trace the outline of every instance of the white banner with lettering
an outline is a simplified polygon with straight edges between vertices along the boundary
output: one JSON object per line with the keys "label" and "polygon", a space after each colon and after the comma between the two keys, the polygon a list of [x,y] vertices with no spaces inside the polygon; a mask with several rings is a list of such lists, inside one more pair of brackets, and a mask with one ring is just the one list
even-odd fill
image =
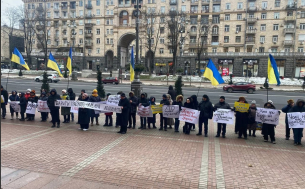
{"label": "white banner with lettering", "polygon": [[120,95],[110,95],[107,100],[107,104],[112,105],[118,106],[119,102],[121,98]]}
{"label": "white banner with lettering", "polygon": [[289,128],[305,128],[305,112],[295,112],[291,113],[287,113],[288,122]]}
{"label": "white banner with lettering", "polygon": [[137,114],[141,117],[153,117],[153,114],[150,106],[145,107],[143,106],[139,106],[138,109]]}
{"label": "white banner with lettering", "polygon": [[192,109],[182,107],[182,108],[179,115],[179,119],[180,121],[184,121],[189,123],[198,124],[198,120],[200,113],[200,111]]}
{"label": "white banner with lettering", "polygon": [[179,118],[180,111],[179,109],[179,105],[163,105],[162,109],[163,115],[163,117],[172,118]]}
{"label": "white banner with lettering", "polygon": [[38,112],[50,112],[50,110],[47,104],[47,101],[38,100],[38,104],[37,109]]}
{"label": "white banner with lettering", "polygon": [[234,112],[228,109],[218,109],[214,112],[213,121],[213,122],[227,124],[234,124]]}
{"label": "white banner with lettering", "polygon": [[21,102],[18,101],[10,101],[10,103],[9,101],[10,105],[14,111],[15,112],[20,112],[20,107],[19,103]]}
{"label": "white banner with lettering", "polygon": [[78,113],[79,107],[73,106],[71,106],[70,112],[73,113]]}
{"label": "white banner with lettering", "polygon": [[27,115],[28,114],[35,114],[37,106],[37,103],[28,102],[26,110]]}
{"label": "white banner with lettering", "polygon": [[256,113],[256,117],[255,121],[258,122],[270,124],[274,125],[278,125],[279,121],[279,111],[274,109],[258,108],[257,109]]}

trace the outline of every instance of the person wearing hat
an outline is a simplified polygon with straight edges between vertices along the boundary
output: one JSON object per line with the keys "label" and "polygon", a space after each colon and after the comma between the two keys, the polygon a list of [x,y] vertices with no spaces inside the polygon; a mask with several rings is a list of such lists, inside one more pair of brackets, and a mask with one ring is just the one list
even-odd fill
{"label": "person wearing hat", "polygon": [[27,103],[26,100],[25,95],[24,93],[20,93],[20,97],[19,95],[20,101],[19,103],[20,107],[20,113],[21,119],[18,120],[22,121],[25,121],[24,114],[26,111],[26,107]]}
{"label": "person wearing hat", "polygon": [[[38,98],[35,93],[35,90],[33,90],[30,92],[30,96],[27,100],[27,103],[30,103],[28,102],[33,103],[37,103],[38,102]],[[33,121],[35,117],[35,114],[28,114],[28,121]]]}
{"label": "person wearing hat", "polygon": [[[302,145],[301,142],[301,140],[303,136],[303,128],[293,128],[294,136],[294,143],[295,147],[297,145]],[[289,112],[305,112],[305,101],[301,99],[299,99],[296,103],[296,105],[291,108]]]}
{"label": "person wearing hat", "polygon": [[[147,118],[148,128],[150,129],[151,128],[150,125],[151,123],[153,125],[153,129],[156,129],[155,122],[156,124],[156,114],[153,114],[153,117],[149,117]],[[149,106],[153,105],[157,105],[155,103],[156,100],[155,97],[151,96],[149,102]]]}
{"label": "person wearing hat", "polygon": [[[276,144],[275,139],[275,129],[276,125],[272,124],[263,123],[262,132],[262,133],[264,136],[264,142],[268,142],[268,136],[270,136],[271,142],[271,143]],[[271,100],[268,101],[268,102],[264,104],[264,108],[269,109],[276,109]],[[280,115],[280,110],[279,113]]]}
{"label": "person wearing hat", "polygon": [[27,101],[30,96],[30,94],[32,90],[31,89],[27,89],[25,96],[25,97]]}
{"label": "person wearing hat", "polygon": [[[105,113],[105,124],[102,126],[113,126],[113,119],[112,118],[113,112],[109,112]],[[106,102],[108,99],[108,98],[111,94],[112,93],[107,93]]]}
{"label": "person wearing hat", "polygon": [[197,135],[197,136],[202,135],[202,124],[204,124],[204,133],[205,137],[207,137],[208,129],[208,119],[212,119],[213,115],[213,106],[211,102],[210,101],[209,97],[205,94],[204,93],[202,100],[199,104],[198,107],[199,112],[200,110],[199,123],[199,131]]}
{"label": "person wearing hat", "polygon": [[[76,97],[75,93],[74,93],[72,88],[68,88],[68,92],[67,90],[70,100],[71,100],[75,101],[75,97]],[[74,113],[70,113],[72,122],[74,121]]]}
{"label": "person wearing hat", "polygon": [[122,112],[120,118],[121,116],[121,123],[120,121],[121,126],[120,131],[117,133],[126,134],[127,130],[128,119],[129,115],[130,107],[131,106],[130,103],[126,97],[125,93],[122,93],[121,96],[121,100],[120,98],[119,105],[117,106],[121,106]]}
{"label": "person wearing hat", "polygon": [[82,97],[84,93],[86,93],[84,88],[83,90],[82,88],[81,93],[78,98],[78,100],[82,101],[83,97]]}
{"label": "person wearing hat", "polygon": [[[103,101],[101,99],[98,95],[98,93],[97,89],[94,89],[91,96],[90,96],[88,101],[91,102],[99,102]],[[95,113],[95,110],[91,109],[90,111],[91,125],[92,127],[93,125],[94,117],[96,120],[96,125],[100,125],[99,124],[98,116],[99,118],[99,113]]]}
{"label": "person wearing hat", "polygon": [[[144,93],[142,93],[139,100],[139,106],[138,104],[139,108],[141,106],[145,107],[149,106],[149,103]],[[137,129],[146,129],[146,117],[140,117],[141,122],[141,126]]]}
{"label": "person wearing hat", "polygon": [[[177,97],[176,95],[176,99],[173,103],[173,105],[178,105],[179,107],[179,113],[181,110],[182,105],[183,107],[183,97],[182,95],[178,95]],[[180,122],[179,118],[175,118],[175,132],[179,132],[179,128]]]}
{"label": "person wearing hat", "polygon": [[5,119],[6,115],[6,106],[8,102],[8,92],[4,89],[2,85],[1,86],[1,107],[2,115],[2,119]]}
{"label": "person wearing hat", "polygon": [[[45,92],[42,92],[40,96],[39,100],[43,101],[47,101],[48,97],[47,97]],[[42,118],[41,122],[45,122],[47,119],[47,112],[41,112],[41,118]]]}
{"label": "person wearing hat", "polygon": [[47,100],[47,104],[50,110],[51,118],[52,116],[52,121],[53,125],[50,127],[54,128],[56,123],[57,123],[57,128],[61,127],[60,126],[59,110],[61,108],[57,106],[55,106],[55,101],[60,100],[61,100],[61,97],[58,95],[56,90],[54,89],[53,89],[50,91],[50,95]]}
{"label": "person wearing hat", "polygon": [[290,136],[290,131],[291,129],[289,127],[287,114],[294,105],[294,103],[293,99],[291,99],[287,101],[287,105],[286,106],[282,108],[282,112],[286,113],[285,120],[285,124],[286,128],[285,129],[286,133],[285,138],[286,136],[286,140],[289,140]]}
{"label": "person wearing hat", "polygon": [[[11,95],[9,96],[9,100],[12,101],[20,101],[18,94],[17,96],[17,91],[13,90],[15,91],[12,91]],[[18,119],[18,112],[15,112],[15,111],[10,104],[11,121],[12,120],[14,119],[14,112],[16,114],[16,119]]]}
{"label": "person wearing hat", "polygon": [[[190,97],[189,96],[186,100],[186,102],[185,102],[183,107],[191,109],[196,109],[192,101],[193,99]],[[184,128],[185,134],[189,135],[193,124],[188,122],[185,122],[185,124]]]}
{"label": "person wearing hat", "polygon": [[[164,127],[164,131],[167,131],[167,118],[163,117],[163,115],[164,114],[160,113],[160,129],[159,129],[160,131],[163,130],[163,125]],[[162,101],[161,99],[160,104],[166,105],[170,105],[170,103],[167,98],[167,95],[165,94],[162,95]]]}
{"label": "person wearing hat", "polygon": [[[225,102],[225,98],[224,96],[220,96],[219,102],[214,105],[214,111],[216,111],[218,109],[231,109],[230,105],[229,104]],[[217,123],[217,135],[214,137],[220,137],[221,129],[222,131],[222,137],[225,138],[226,130],[226,124],[221,123]]]}
{"label": "person wearing hat", "polygon": [[[117,127],[121,126],[121,113],[116,113],[116,120],[115,127]],[[120,95],[124,92],[120,91],[116,94],[119,96],[122,96]]]}
{"label": "person wearing hat", "polygon": [[[64,122],[62,123],[69,123],[70,121],[70,113],[71,107],[61,107],[61,116],[62,114],[64,118]],[[64,90],[63,88],[62,93],[61,99],[64,100],[70,100],[70,98],[65,89]]]}
{"label": "person wearing hat", "polygon": [[[89,129],[90,117],[90,109],[86,108],[81,108],[80,106],[78,113],[80,115],[80,119],[78,120],[78,124],[80,124],[80,128],[78,129],[85,131],[87,131]],[[82,98],[78,100],[81,101],[88,101],[89,99],[89,95],[87,93],[83,93],[82,96]]]}
{"label": "person wearing hat", "polygon": [[136,117],[137,107],[139,103],[138,102],[137,96],[136,98],[133,91],[130,91],[129,94],[129,99],[128,99],[130,104],[129,119],[129,127],[127,128],[131,128],[135,129],[136,123]]}
{"label": "person wearing hat", "polygon": [[[247,130],[248,114],[249,114],[247,110],[247,112],[243,112],[235,111],[235,107],[234,110],[236,113],[236,124],[238,132],[238,138],[242,138],[242,134],[243,135],[245,140],[247,140]],[[247,103],[246,99],[244,98],[246,97],[240,97],[238,101],[236,102],[243,103]]]}
{"label": "person wearing hat", "polygon": [[255,121],[256,115],[256,110],[257,110],[256,106],[256,102],[257,101],[253,100],[250,105],[248,113],[249,113],[248,116],[248,120],[247,125],[249,132],[249,136],[251,136],[251,130],[253,131],[252,136],[255,137],[256,137],[255,132],[256,132],[257,122]]}

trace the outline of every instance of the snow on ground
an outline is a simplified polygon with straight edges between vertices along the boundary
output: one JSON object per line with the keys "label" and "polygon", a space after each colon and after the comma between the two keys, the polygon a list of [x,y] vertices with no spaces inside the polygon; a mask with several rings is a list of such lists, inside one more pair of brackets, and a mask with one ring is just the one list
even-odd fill
{"label": "snow on ground", "polygon": [[[22,70],[22,73],[25,75],[40,75],[44,73],[44,70]],[[21,70],[17,69],[11,69],[13,70],[7,69],[1,69],[1,73],[4,74],[10,73],[15,74],[19,74],[19,71]],[[58,72],[54,71],[47,71],[47,73],[51,74],[55,74]]]}

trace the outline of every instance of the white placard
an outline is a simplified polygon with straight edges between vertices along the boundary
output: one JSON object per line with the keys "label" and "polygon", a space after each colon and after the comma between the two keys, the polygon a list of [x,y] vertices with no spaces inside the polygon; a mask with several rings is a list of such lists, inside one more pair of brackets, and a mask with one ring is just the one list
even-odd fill
{"label": "white placard", "polygon": [[28,102],[27,108],[26,109],[26,113],[29,114],[35,114],[37,106],[37,103]]}
{"label": "white placard", "polygon": [[214,112],[213,121],[213,122],[227,124],[234,124],[234,112],[228,109],[218,109]]}
{"label": "white placard", "polygon": [[287,113],[288,122],[289,128],[305,128],[305,112],[295,112],[291,113]]}
{"label": "white placard", "polygon": [[15,112],[20,112],[20,107],[19,103],[21,102],[18,101],[10,101],[10,103],[9,101],[10,105],[14,111]]}
{"label": "white placard", "polygon": [[278,125],[279,121],[279,111],[274,109],[258,108],[257,109],[256,113],[256,117],[255,121],[258,122],[270,124],[274,125]]}
{"label": "white placard", "polygon": [[180,112],[179,119],[180,121],[184,121],[189,123],[198,124],[198,120],[200,113],[200,111],[192,109],[182,107],[181,111]]}
{"label": "white placard", "polygon": [[119,102],[121,98],[120,99],[120,95],[110,95],[109,97],[108,95],[107,104],[110,105],[114,105],[118,106]]}
{"label": "white placard", "polygon": [[152,111],[150,106],[145,107],[143,106],[139,106],[138,109],[137,114],[141,117],[153,117]]}
{"label": "white placard", "polygon": [[70,112],[73,113],[78,113],[79,109],[79,107],[73,106],[71,106]]}
{"label": "white placard", "polygon": [[179,106],[180,105],[163,105],[162,109],[163,115],[163,117],[170,118],[179,118],[180,111]]}
{"label": "white placard", "polygon": [[47,101],[38,100],[37,111],[42,112],[50,112],[50,110],[47,104]]}

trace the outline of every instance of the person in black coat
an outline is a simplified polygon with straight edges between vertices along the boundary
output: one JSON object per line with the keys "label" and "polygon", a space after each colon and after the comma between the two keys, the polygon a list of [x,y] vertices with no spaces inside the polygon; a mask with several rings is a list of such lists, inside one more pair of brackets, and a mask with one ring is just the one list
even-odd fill
{"label": "person in black coat", "polygon": [[[191,98],[194,109],[198,110],[196,109],[198,109],[199,102],[198,104],[197,96],[196,95],[192,95]],[[195,124],[192,124],[192,131],[195,131]]]}
{"label": "person in black coat", "polygon": [[[293,128],[294,136],[294,145],[302,145],[301,142],[303,135],[303,128]],[[291,108],[289,112],[305,112],[305,101],[301,99],[299,99],[296,103],[296,105]]]}
{"label": "person in black coat", "polygon": [[[82,88],[81,93],[78,98],[78,101],[82,101],[82,96],[85,92],[86,93],[84,89],[83,90]],[[79,113],[78,115],[78,121],[80,118]],[[80,124],[78,122],[75,124]]]}
{"label": "person in black coat", "polygon": [[61,127],[60,126],[60,122],[59,111],[60,107],[55,106],[55,101],[60,100],[61,100],[60,94],[59,96],[54,88],[50,91],[50,95],[47,100],[47,104],[50,110],[53,125],[50,127],[53,127],[54,129],[56,122],[57,124],[57,128]]}
{"label": "person in black coat", "polygon": [[[164,118],[162,113],[160,113],[160,129],[158,130],[163,130],[163,122],[164,124],[164,131],[167,131],[167,118]],[[170,105],[170,103],[167,98],[167,95],[165,94],[163,94],[162,99],[160,102],[160,104],[166,105]]]}
{"label": "person in black coat", "polygon": [[130,104],[129,119],[129,127],[127,128],[131,128],[135,129],[136,121],[136,115],[138,103],[138,101],[137,97],[135,97],[134,93],[132,90],[129,94],[129,99],[128,99]]}
{"label": "person in black coat", "polygon": [[124,93],[122,93],[121,96],[121,100],[119,102],[119,107],[120,105],[122,110],[121,117],[121,128],[119,132],[117,133],[126,134],[127,130],[128,119],[129,115],[130,107],[130,103],[126,97]]}
{"label": "person in black coat", "polygon": [[[230,109],[231,111],[231,108],[229,104],[225,102],[225,97],[223,96],[221,96],[219,100],[219,102],[214,105],[214,111],[216,111],[218,109]],[[217,123],[217,135],[214,137],[220,137],[221,129],[222,131],[222,137],[225,138],[226,130],[226,124],[221,123]]]}
{"label": "person in black coat", "polygon": [[[271,143],[276,144],[275,139],[275,129],[276,125],[273,124],[263,123],[262,132],[264,136],[264,142],[268,142],[268,136],[270,136],[271,142]],[[276,109],[271,100],[268,101],[268,102],[264,104],[264,108],[269,109]],[[279,113],[280,115],[280,110]]]}
{"label": "person in black coat", "polygon": [[[155,122],[156,124],[156,114],[153,114],[153,117],[149,117],[147,118],[148,128],[150,129],[151,128],[150,125],[151,123],[153,125],[153,129],[156,129]],[[149,107],[151,105],[156,105],[155,102],[156,101],[155,97],[151,96],[153,97],[150,97],[149,103]]]}
{"label": "person in black coat", "polygon": [[[188,99],[187,97],[185,104],[184,102],[184,107],[187,108],[192,109],[196,109],[193,103],[192,104],[192,99],[190,96]],[[188,134],[189,135],[193,124],[188,122],[185,122],[185,134]]]}
{"label": "person in black coat", "polygon": [[[175,98],[177,99],[173,102],[173,105],[178,105],[179,107],[179,111],[181,111],[181,107],[183,106],[183,96],[181,95],[179,95]],[[179,118],[175,118],[175,132],[179,132],[179,128],[180,122]]]}
{"label": "person in black coat", "polygon": [[[12,101],[19,101],[20,100],[18,94],[17,96],[17,91],[12,91],[12,93],[9,97],[9,100]],[[16,115],[16,119],[18,119],[18,112],[15,112],[13,108],[12,108],[10,104],[11,121],[12,120],[14,119],[14,112]]]}
{"label": "person in black coat", "polygon": [[[38,102],[38,98],[35,93],[35,90],[31,90],[29,98],[27,100],[28,104],[29,102],[33,103],[37,103]],[[33,121],[35,116],[35,114],[28,114],[28,121]]]}
{"label": "person in black coat", "polygon": [[[142,92],[141,97],[139,101],[139,107],[142,106],[146,107],[149,106],[149,103],[147,99],[145,94],[143,93]],[[146,117],[140,117],[141,122],[141,126],[137,129],[146,129]]]}
{"label": "person in black coat", "polygon": [[18,120],[23,121],[25,121],[24,116],[25,111],[26,113],[26,107],[27,103],[26,100],[25,95],[26,94],[22,93],[20,95],[20,103],[19,101],[20,109],[20,113],[21,119]]}
{"label": "person in black coat", "polygon": [[213,115],[213,106],[211,102],[210,101],[209,97],[205,94],[204,93],[202,100],[198,106],[198,110],[200,111],[199,124],[199,133],[196,135],[202,135],[202,124],[204,124],[204,133],[205,137],[207,137],[208,129],[208,119],[211,119]]}
{"label": "person in black coat", "polygon": [[[40,96],[39,100],[43,101],[47,101],[48,97],[47,97],[45,92],[42,92]],[[47,112],[41,112],[41,118],[42,118],[41,122],[45,122],[47,119]]]}
{"label": "person in black coat", "polygon": [[[236,113],[236,124],[239,135],[238,138],[242,138],[242,134],[243,135],[245,140],[247,140],[247,127],[249,112],[247,111],[248,112],[243,112],[235,111],[235,107],[234,110]],[[244,97],[240,97],[238,101],[236,102],[243,103],[248,103]]]}
{"label": "person in black coat", "polygon": [[168,93],[171,97],[174,101],[175,100],[177,95],[175,90],[174,89],[172,85],[170,85],[169,88]]}
{"label": "person in black coat", "polygon": [[290,130],[288,122],[287,113],[289,113],[290,109],[294,106],[294,101],[291,99],[287,101],[288,104],[284,107],[282,108],[282,112],[286,113],[285,119],[285,123],[286,129],[285,127],[286,135],[286,140],[289,140],[290,136]]}
{"label": "person in black coat", "polygon": [[[87,131],[89,127],[90,117],[90,109],[84,108],[79,108],[79,114],[78,112],[80,119],[78,121],[79,125],[80,123],[80,128],[78,129],[85,131]],[[89,99],[89,97],[87,93],[83,93],[82,95],[82,99],[79,100],[81,101],[88,101]]]}
{"label": "person in black coat", "polygon": [[[8,92],[4,89],[2,85],[1,86],[1,105],[2,115],[2,119],[5,119],[6,113],[6,106],[8,102]],[[3,97],[5,99],[2,99],[2,95]]]}
{"label": "person in black coat", "polygon": [[[91,102],[100,102],[102,101],[100,97],[99,98],[97,89],[94,89],[92,95],[90,96],[88,101]],[[93,125],[94,117],[96,120],[96,125],[99,125],[99,119],[98,121],[99,114],[97,114],[96,115],[95,110],[91,109],[90,111],[91,125],[92,127]]]}
{"label": "person in black coat", "polygon": [[[75,93],[74,93],[72,88],[69,88],[68,91],[67,90],[70,100],[75,100],[76,98],[76,97]],[[73,123],[74,120],[74,113],[71,113],[71,119]]]}

